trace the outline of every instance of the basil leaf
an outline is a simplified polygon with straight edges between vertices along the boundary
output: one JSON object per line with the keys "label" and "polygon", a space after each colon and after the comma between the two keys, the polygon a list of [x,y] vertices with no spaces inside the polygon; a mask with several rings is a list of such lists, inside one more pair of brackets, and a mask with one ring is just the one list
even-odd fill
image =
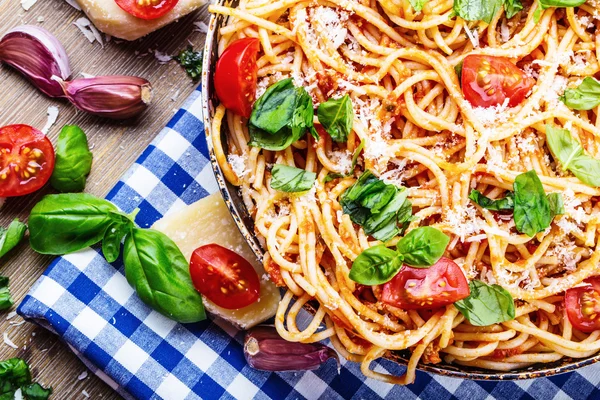
{"label": "basil leaf", "polygon": [[354,261],[349,275],[350,279],[358,283],[366,285],[377,285],[385,283],[392,279],[398,272],[402,266],[403,259],[401,255],[395,251],[386,247],[385,245],[378,245],[367,249],[360,254]]}
{"label": "basil leaf", "polygon": [[15,304],[10,294],[9,289],[9,277],[0,276],[0,311],[9,309]]}
{"label": "basil leaf", "polygon": [[565,90],[562,96],[560,96],[560,100],[568,106],[569,108],[577,110],[590,110],[600,105],[600,82],[591,77],[585,77],[581,84],[576,88],[569,88]]}
{"label": "basil leaf", "polygon": [[453,13],[458,16],[467,21],[479,21],[481,20],[490,23],[501,7],[503,5],[502,0],[454,0],[453,9]]}
{"label": "basil leaf", "polygon": [[347,142],[349,133],[352,131],[354,114],[351,101],[349,96],[346,95],[338,99],[331,99],[319,105],[317,112],[318,119],[334,142]]}
{"label": "basil leaf", "polygon": [[524,233],[531,237],[549,227],[553,218],[550,208],[550,203],[545,193],[541,182],[535,170],[531,170],[526,173],[521,174],[516,177],[514,184],[514,213],[513,215],[516,227],[519,232]]}
{"label": "basil leaf", "polygon": [[278,133],[272,135],[267,132],[255,127],[250,124],[249,127],[249,132],[250,138],[249,145],[255,147],[259,147],[266,150],[276,151],[280,151],[285,149],[300,138],[292,136],[292,130],[286,127],[282,128]]}
{"label": "basil leaf", "polygon": [[175,243],[161,232],[148,229],[132,228],[125,241],[124,252],[125,275],[128,281],[135,289],[141,300],[153,309],[178,322],[185,323],[192,323],[207,319],[201,297],[194,287],[189,272],[189,264]]}
{"label": "basil leaf", "polygon": [[318,141],[319,136],[313,125],[314,114],[314,110],[312,98],[304,88],[295,88],[296,92],[296,104],[294,112],[292,116],[291,127],[293,137],[299,138],[303,136],[307,129],[309,129],[314,138]]}
{"label": "basil leaf", "polygon": [[316,173],[285,165],[277,164],[272,168],[272,178],[270,184],[271,188],[284,192],[292,193],[295,192],[302,192],[311,189],[316,179]]}
{"label": "basil leaf", "polygon": [[543,6],[539,5],[538,6],[535,10],[533,15],[533,19],[534,23],[538,23],[541,17],[542,11],[542,7]]}
{"label": "basil leaf", "polygon": [[353,173],[354,170],[358,161],[360,154],[364,148],[365,144],[365,142],[361,140],[360,144],[359,144],[355,150],[352,158],[351,171],[350,173]]}
{"label": "basil leaf", "polygon": [[202,74],[203,54],[201,51],[194,51],[193,46],[189,45],[186,49],[181,51],[177,57],[173,57],[184,69],[190,78],[195,81],[199,80]]}
{"label": "basil leaf", "polygon": [[523,10],[523,6],[520,0],[504,0],[503,3],[505,13],[507,18],[511,18],[515,16],[519,11]]}
{"label": "basil leaf", "polygon": [[111,263],[117,260],[121,249],[121,241],[134,225],[130,219],[124,216],[114,216],[114,220],[107,228],[102,241],[102,252],[107,262]]}
{"label": "basil leaf", "polygon": [[29,217],[30,245],[36,251],[43,254],[63,255],[77,251],[98,243],[104,236],[107,229],[121,214],[117,208],[110,202],[85,193],[63,194],[45,196],[39,203],[34,206]]}
{"label": "basil leaf", "polygon": [[458,79],[460,85],[462,85],[462,77],[463,61],[462,61],[454,67],[454,69],[457,75]]}
{"label": "basil leaf", "polygon": [[411,231],[398,242],[397,247],[398,252],[402,255],[405,263],[410,266],[417,268],[428,267],[436,263],[442,257],[449,242],[449,237],[437,229],[427,226],[420,227]]}
{"label": "basil leaf", "polygon": [[466,298],[454,303],[455,306],[473,326],[486,326],[502,322],[511,320],[515,318],[515,308],[513,299],[509,292],[499,285],[490,285],[478,280],[474,280],[469,283],[470,295]]}
{"label": "basil leaf", "polygon": [[512,192],[508,193],[506,197],[499,199],[493,200],[485,196],[477,190],[472,190],[469,196],[470,199],[483,208],[494,211],[509,211],[513,210],[514,206],[514,195]]}
{"label": "basil leaf", "polygon": [[410,3],[413,8],[416,12],[418,12],[422,11],[423,7],[428,1],[429,0],[409,0]]}
{"label": "basil leaf", "polygon": [[25,361],[19,358],[14,358],[3,361],[0,361],[0,396],[7,395],[13,395],[16,390],[22,386],[31,383],[31,375],[29,367]]}
{"label": "basil leaf", "polygon": [[0,227],[0,258],[7,254],[11,250],[22,240],[28,227],[23,223],[16,219],[11,223],[7,229]]}
{"label": "basil leaf", "polygon": [[52,187],[61,192],[82,192],[86,185],[86,179],[91,170],[93,156],[89,149],[87,137],[83,131],[78,126],[72,125],[65,125],[59,134],[56,149],[56,157],[55,166],[50,181]]}
{"label": "basil leaf", "polygon": [[550,211],[553,216],[560,215],[564,214],[565,212],[563,198],[561,194],[559,193],[551,193],[547,195],[547,196],[550,206]]}
{"label": "basil leaf", "polygon": [[324,179],[324,183],[327,183],[335,179],[342,178],[346,177],[347,176],[342,174],[336,173],[329,173]]}
{"label": "basil leaf", "polygon": [[546,9],[552,7],[574,7],[579,6],[585,3],[587,1],[585,0],[539,0],[539,4],[541,5],[541,8]]}
{"label": "basil leaf", "polygon": [[21,387],[22,395],[25,400],[47,400],[52,393],[52,387],[47,388],[43,388],[40,384],[36,383],[32,383],[32,384]]}
{"label": "basil leaf", "polygon": [[553,155],[560,163],[563,169],[571,172],[582,182],[591,186],[600,187],[600,161],[586,154],[582,146],[571,134],[568,130],[558,128],[549,124],[546,127],[546,137],[548,146]]}
{"label": "basil leaf", "polygon": [[[382,241],[386,241],[397,235],[400,231],[397,224],[403,224],[410,219],[412,212],[412,207],[407,199],[407,192],[405,188],[398,188],[393,185],[389,185],[378,179],[371,171],[366,170],[357,181],[340,196],[340,202],[344,213],[349,215],[352,221],[362,226],[366,234]],[[410,209],[410,213],[406,212]]]}

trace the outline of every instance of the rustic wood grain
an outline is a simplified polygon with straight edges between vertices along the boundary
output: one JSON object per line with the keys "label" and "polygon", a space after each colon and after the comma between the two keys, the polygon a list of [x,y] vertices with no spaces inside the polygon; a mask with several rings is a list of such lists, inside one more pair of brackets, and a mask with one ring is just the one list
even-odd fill
{"label": "rustic wood grain", "polygon": [[[131,43],[111,41],[102,48],[98,43],[89,43],[72,22],[84,15],[61,0],[39,0],[27,13],[22,9],[19,0],[0,0],[0,36],[9,29],[20,24],[40,25],[54,33],[63,44],[69,54],[74,77],[82,72],[94,75],[120,74],[142,76],[154,85],[154,100],[147,112],[137,120],[124,123],[115,123],[78,112],[67,102],[53,100],[44,96],[12,69],[0,66],[0,126],[22,122],[39,128],[45,126],[47,106],[56,105],[60,110],[58,120],[47,135],[54,141],[63,124],[77,124],[87,133],[94,155],[94,165],[85,191],[103,197],[168,121],[196,86],[175,61],[161,65],[149,50],[157,50],[169,54],[175,54],[188,45],[188,39],[197,48],[202,48],[205,35],[195,31],[194,21],[207,19],[206,8],[140,40]],[[78,377],[86,368],[58,338],[38,326],[28,323],[16,326],[22,319],[18,316],[6,321],[7,312],[0,314],[0,332],[7,332],[9,337],[20,349],[13,349],[0,341],[0,361],[17,356],[29,361],[36,381],[54,387],[54,399],[85,399],[84,391],[93,399],[119,399],[119,395],[92,374],[80,381]],[[18,304],[51,261],[52,257],[35,254],[25,241],[0,261],[0,274],[10,277],[12,294]],[[0,212],[0,226],[5,226],[16,217],[25,220],[34,204],[45,194],[52,191],[47,188],[39,193],[21,198],[8,199]]]}

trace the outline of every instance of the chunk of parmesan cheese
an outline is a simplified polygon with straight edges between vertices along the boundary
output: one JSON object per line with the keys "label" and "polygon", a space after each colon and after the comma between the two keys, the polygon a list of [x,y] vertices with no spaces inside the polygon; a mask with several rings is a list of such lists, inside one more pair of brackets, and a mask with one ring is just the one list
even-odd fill
{"label": "chunk of parmesan cheese", "polygon": [[[188,261],[194,250],[199,247],[206,244],[215,243],[230,249],[243,257],[252,264],[260,278],[266,272],[238,230],[227,206],[222,199],[220,193],[215,193],[177,212],[171,214],[156,222],[153,227],[169,236],[178,246]],[[219,307],[203,296],[205,306],[208,311],[230,322],[241,329],[247,329],[264,321],[275,315],[280,299],[279,289],[270,281],[260,280],[260,299],[256,303],[238,310],[230,310]]]}

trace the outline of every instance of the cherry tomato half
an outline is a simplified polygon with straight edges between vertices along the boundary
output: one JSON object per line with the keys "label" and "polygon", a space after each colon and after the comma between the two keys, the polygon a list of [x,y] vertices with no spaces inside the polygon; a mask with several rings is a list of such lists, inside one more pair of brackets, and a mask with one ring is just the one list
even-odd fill
{"label": "cherry tomato half", "polygon": [[258,274],[249,262],[236,253],[217,244],[209,244],[200,247],[192,253],[190,264],[190,272],[193,283],[197,290],[218,306],[228,309],[237,309],[245,307],[259,300],[260,284]]}
{"label": "cherry tomato half", "polygon": [[128,13],[140,19],[150,20],[159,18],[165,15],[177,5],[178,0],[115,0],[118,6]]}
{"label": "cherry tomato half", "polygon": [[216,93],[219,99],[226,108],[243,117],[249,118],[251,114],[253,104],[255,100],[257,84],[257,76],[258,68],[256,63],[257,57],[260,47],[260,41],[255,38],[244,38],[235,41],[228,46],[218,60],[216,66],[214,80]]}
{"label": "cherry tomato half", "polygon": [[451,304],[468,296],[469,288],[467,280],[457,264],[448,258],[443,257],[430,268],[413,268],[405,265],[392,280],[384,284],[381,300],[385,303],[404,309],[432,309]]}
{"label": "cherry tomato half", "polygon": [[565,293],[565,307],[569,320],[574,327],[583,332],[591,332],[600,329],[600,277],[595,277],[584,280],[591,285],[568,289]]}
{"label": "cherry tomato half", "polygon": [[463,61],[461,84],[464,96],[474,107],[489,107],[503,104],[505,99],[509,99],[508,106],[513,107],[521,103],[525,98],[535,83],[535,80],[527,75],[507,58],[482,55],[468,55]]}
{"label": "cherry tomato half", "polygon": [[55,155],[53,147],[50,141],[42,132],[28,125],[11,125],[0,128],[0,197],[10,197],[26,195],[36,191],[46,184],[53,172],[55,161]]}

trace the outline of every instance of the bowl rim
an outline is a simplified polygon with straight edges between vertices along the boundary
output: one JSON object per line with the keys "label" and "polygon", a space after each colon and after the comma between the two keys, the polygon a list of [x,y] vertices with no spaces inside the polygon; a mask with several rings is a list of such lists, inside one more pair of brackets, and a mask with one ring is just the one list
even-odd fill
{"label": "bowl rim", "polygon": [[[262,262],[264,252],[258,239],[251,228],[252,221],[237,189],[227,181],[217,161],[213,144],[211,139],[212,131],[212,113],[214,108],[211,100],[214,96],[212,84],[218,41],[218,29],[228,18],[211,13],[203,54],[203,63],[201,85],[202,107],[202,122],[204,123],[206,140],[210,161],[219,190],[231,214],[238,229],[260,262]],[[532,379],[551,376],[569,372],[600,362],[600,353],[586,358],[576,359],[565,357],[552,363],[539,363],[523,369],[509,372],[487,370],[445,363],[433,364],[418,363],[417,370],[432,373],[443,376],[473,380],[506,381]],[[385,356],[387,360],[406,366],[409,361],[406,357],[395,353],[391,356]],[[234,5],[237,1],[217,0],[215,4],[222,5]]]}

